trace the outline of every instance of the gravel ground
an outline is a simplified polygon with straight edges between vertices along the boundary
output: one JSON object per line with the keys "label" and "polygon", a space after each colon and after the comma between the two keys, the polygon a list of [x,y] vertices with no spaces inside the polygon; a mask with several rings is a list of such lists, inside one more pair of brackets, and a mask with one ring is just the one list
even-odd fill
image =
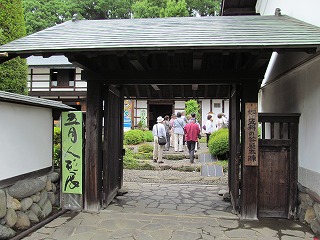
{"label": "gravel ground", "polygon": [[228,185],[228,175],[224,173],[224,176],[220,178],[202,177],[201,176],[200,172],[183,172],[175,170],[132,170],[124,169],[123,174],[124,178],[124,182],[133,182],[156,183],[164,183],[193,184],[216,185],[220,184],[223,185]]}
{"label": "gravel ground", "polygon": [[[184,153],[178,153],[186,156],[183,160],[171,160],[163,159],[164,163],[160,165],[151,161],[149,163],[155,166],[160,168],[156,170],[134,170],[124,169],[123,174],[124,182],[133,182],[156,183],[164,183],[193,184],[216,185],[228,185],[228,174],[225,172],[223,177],[202,177],[200,172],[184,172],[176,170],[169,169],[170,167],[187,166],[196,166],[200,167],[201,165],[198,159],[195,159],[195,164],[190,164],[188,157],[188,151],[186,147],[184,147]],[[203,153],[208,153],[208,149],[205,143],[200,143],[201,148],[198,151],[196,155]],[[169,154],[177,154],[172,147],[169,152],[164,152],[164,155]],[[137,153],[137,146],[132,146]]]}

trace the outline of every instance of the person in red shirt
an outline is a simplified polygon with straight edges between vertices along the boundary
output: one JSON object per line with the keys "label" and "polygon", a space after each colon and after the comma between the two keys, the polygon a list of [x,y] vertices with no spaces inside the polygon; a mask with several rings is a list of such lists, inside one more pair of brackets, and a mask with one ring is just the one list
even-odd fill
{"label": "person in red shirt", "polygon": [[187,146],[189,151],[190,157],[190,163],[194,163],[194,159],[195,145],[198,140],[198,134],[200,133],[200,129],[198,125],[195,123],[195,119],[193,118],[191,118],[189,123],[185,125],[184,129],[186,142],[187,142]]}

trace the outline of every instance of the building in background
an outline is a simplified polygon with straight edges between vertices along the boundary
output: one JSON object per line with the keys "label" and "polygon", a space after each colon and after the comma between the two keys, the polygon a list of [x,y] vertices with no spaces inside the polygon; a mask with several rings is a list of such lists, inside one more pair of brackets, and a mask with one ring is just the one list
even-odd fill
{"label": "building in background", "polygon": [[[70,63],[66,57],[62,56],[53,56],[46,58],[39,56],[32,56],[27,58],[28,67],[28,81],[29,95],[37,97],[60,101],[80,111],[86,111],[86,95],[87,85],[86,81],[81,79],[81,68],[77,67]],[[150,128],[155,124],[158,116],[172,115],[170,114],[184,111],[185,107],[185,100],[154,100],[147,100],[125,100],[124,106],[124,131],[132,129],[140,125]],[[228,119],[229,113],[229,99],[199,99],[201,110],[201,117],[200,122],[205,123],[208,113],[212,114],[215,122],[218,113],[225,113]]]}
{"label": "building in background", "polygon": [[86,111],[86,97],[87,83],[81,80],[81,69],[74,66],[70,63],[66,57],[62,56],[53,56],[46,58],[38,56],[32,56],[27,58],[28,70],[28,87],[30,96],[60,101],[80,111]]}

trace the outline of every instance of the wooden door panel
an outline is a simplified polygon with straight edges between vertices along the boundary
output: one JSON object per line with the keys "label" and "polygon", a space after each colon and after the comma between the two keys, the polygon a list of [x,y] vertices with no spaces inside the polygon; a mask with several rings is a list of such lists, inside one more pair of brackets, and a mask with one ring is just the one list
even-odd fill
{"label": "wooden door panel", "polygon": [[259,206],[258,204],[259,212],[259,217],[286,217],[288,214],[288,205],[289,183],[289,164],[290,150],[288,147],[274,146],[260,146],[259,151]]}
{"label": "wooden door panel", "polygon": [[122,181],[120,171],[122,168],[122,161],[120,161],[122,158],[122,139],[121,135],[122,133],[121,129],[122,125],[121,102],[122,100],[120,95],[114,90],[109,89],[109,90],[105,99],[104,130],[103,160],[103,181],[104,201],[104,205],[107,206],[112,200],[116,195],[119,188],[122,185],[118,183]]}

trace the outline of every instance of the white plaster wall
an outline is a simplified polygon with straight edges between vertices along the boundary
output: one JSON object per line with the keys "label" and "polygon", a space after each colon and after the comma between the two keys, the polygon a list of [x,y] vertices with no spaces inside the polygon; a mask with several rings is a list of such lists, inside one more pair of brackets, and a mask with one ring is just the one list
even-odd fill
{"label": "white plaster wall", "polygon": [[257,0],[256,11],[262,15],[273,15],[276,8],[280,8],[282,14],[290,16],[311,24],[315,25],[320,26],[320,20],[319,16],[320,2],[319,0],[280,0],[282,1],[276,0]]}
{"label": "white plaster wall", "polygon": [[52,166],[53,122],[52,113],[51,109],[36,107],[22,105],[10,103],[0,102],[0,144],[1,148],[0,155],[0,181],[6,179]]}
{"label": "white plaster wall", "polygon": [[[296,53],[278,54],[274,53],[265,76],[264,85],[261,91],[260,100],[261,112],[268,112],[301,113],[299,128],[299,141],[298,158],[299,162],[298,181],[303,185],[320,194],[320,185],[318,184],[320,180],[320,150],[319,146],[320,138],[320,129],[319,125],[320,111],[319,105],[320,101],[320,57],[313,58],[305,63],[300,62],[310,55],[303,53]],[[320,16],[317,11],[320,7],[320,1],[316,0],[308,0],[304,1],[292,0],[284,0],[280,1],[272,0],[258,0],[257,4],[257,8],[262,15],[268,15],[273,14],[276,7],[281,8],[282,13],[320,27]],[[290,67],[294,69],[289,71]]]}
{"label": "white plaster wall", "polygon": [[182,110],[185,109],[185,101],[175,101],[174,105],[175,113],[180,112],[184,111]]}

